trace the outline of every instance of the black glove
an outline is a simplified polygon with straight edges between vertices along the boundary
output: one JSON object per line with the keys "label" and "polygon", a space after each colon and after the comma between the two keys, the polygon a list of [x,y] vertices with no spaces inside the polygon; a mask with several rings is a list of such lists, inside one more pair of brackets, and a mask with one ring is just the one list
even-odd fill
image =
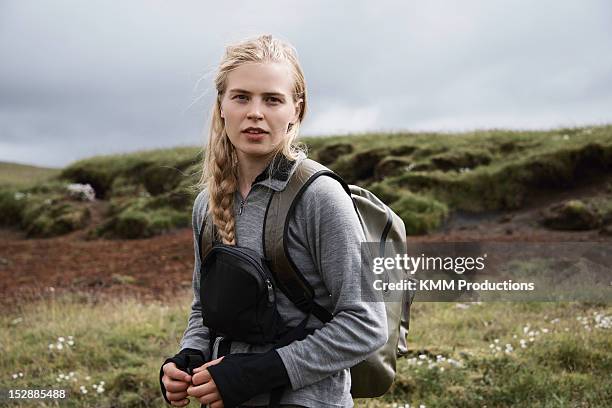
{"label": "black glove", "polygon": [[166,395],[166,390],[162,380],[164,374],[163,367],[166,363],[173,362],[178,368],[192,376],[192,370],[202,365],[206,362],[204,355],[201,351],[195,349],[185,348],[173,357],[166,359],[163,363],[160,369],[160,385],[163,398],[169,404],[171,404]]}
{"label": "black glove", "polygon": [[290,380],[283,362],[276,350],[273,349],[265,353],[238,353],[226,355],[220,363],[207,367],[214,381],[221,396],[225,408],[232,408],[260,394],[271,391],[276,388],[290,385]]}

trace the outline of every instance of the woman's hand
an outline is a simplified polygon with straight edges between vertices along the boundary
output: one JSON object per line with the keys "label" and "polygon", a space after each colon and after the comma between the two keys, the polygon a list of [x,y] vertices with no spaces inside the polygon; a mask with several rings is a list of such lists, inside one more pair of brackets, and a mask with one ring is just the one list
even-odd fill
{"label": "woman's hand", "polygon": [[176,367],[175,363],[169,362],[163,366],[163,370],[164,374],[161,381],[166,389],[166,396],[171,403],[172,406],[182,407],[189,404],[189,399],[187,399],[187,390],[191,383],[192,377],[183,371],[182,371]]}
{"label": "woman's hand", "polygon": [[225,357],[220,357],[194,369],[191,384],[186,390],[188,395],[196,398],[203,404],[210,404],[210,408],[223,408],[224,406],[222,399],[215,383],[206,367],[218,364]]}

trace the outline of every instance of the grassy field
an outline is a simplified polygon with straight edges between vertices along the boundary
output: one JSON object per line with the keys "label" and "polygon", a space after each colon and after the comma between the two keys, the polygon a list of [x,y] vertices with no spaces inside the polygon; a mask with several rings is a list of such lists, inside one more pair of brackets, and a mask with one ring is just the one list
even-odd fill
{"label": "grassy field", "polygon": [[[397,377],[390,391],[383,398],[355,401],[358,407],[400,407],[404,406],[449,407],[608,407],[612,399],[612,306],[575,303],[416,303],[413,309],[413,319],[409,336],[410,354],[399,360]],[[136,300],[100,299],[95,301],[80,295],[42,300],[0,317],[0,388],[61,388],[70,390],[70,397],[60,403],[46,402],[35,406],[83,407],[129,407],[164,406],[158,387],[159,366],[165,356],[174,354],[186,323],[190,294],[186,292],[182,302],[142,303]],[[34,406],[11,402],[10,407]]]}

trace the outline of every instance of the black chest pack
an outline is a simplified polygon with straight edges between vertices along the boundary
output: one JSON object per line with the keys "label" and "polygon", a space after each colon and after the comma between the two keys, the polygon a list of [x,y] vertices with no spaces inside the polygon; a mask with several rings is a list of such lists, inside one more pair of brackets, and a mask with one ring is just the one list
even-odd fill
{"label": "black chest pack", "polygon": [[[314,290],[288,255],[287,246],[287,235],[289,220],[298,201],[307,187],[319,176],[328,176],[337,180],[352,199],[367,241],[381,243],[379,255],[383,255],[385,242],[394,242],[405,248],[406,242],[405,226],[402,219],[370,192],[357,186],[346,184],[341,177],[316,161],[305,159],[298,166],[284,189],[279,192],[273,191],[267,206],[262,234],[264,258],[255,251],[246,247],[227,245],[217,241],[217,234],[210,214],[206,211],[198,239],[201,263],[200,276],[200,299],[202,307],[203,324],[210,329],[211,354],[217,337],[255,344],[274,344],[274,348],[280,348],[296,340],[302,339],[315,331],[304,328],[311,314],[325,324],[333,318],[332,314],[314,301]],[[385,393],[392,383],[395,375],[396,357],[406,352],[406,336],[409,325],[410,307],[415,293],[407,293],[403,301],[385,304],[389,331],[387,344],[351,369],[352,388],[350,393],[357,398],[377,397]],[[276,289],[281,290],[294,305],[307,316],[295,327],[287,327],[278,312],[276,302]],[[217,356],[226,355],[230,352],[228,342],[219,342]],[[405,277],[402,272],[396,276],[386,276],[387,280],[398,281]]]}
{"label": "black chest pack", "polygon": [[216,337],[259,345],[264,344],[274,344],[277,349],[293,341],[302,339],[313,331],[305,329],[308,316],[296,327],[289,327],[285,325],[277,309],[274,277],[265,258],[261,258],[258,253],[250,248],[230,245],[214,242],[210,250],[202,262],[200,292],[203,320],[204,325],[214,331],[210,337],[212,352]]}
{"label": "black chest pack", "polygon": [[275,341],[278,334],[282,329],[282,322],[276,308],[276,302],[272,275],[266,264],[255,251],[247,248],[216,243],[203,261],[203,272],[201,286],[203,320],[207,327],[214,328],[218,334],[224,337],[255,344],[270,343]]}

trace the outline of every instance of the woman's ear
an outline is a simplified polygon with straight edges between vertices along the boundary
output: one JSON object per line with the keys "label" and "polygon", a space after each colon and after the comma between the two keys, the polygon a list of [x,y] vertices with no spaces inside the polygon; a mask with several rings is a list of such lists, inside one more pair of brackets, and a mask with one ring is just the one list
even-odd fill
{"label": "woman's ear", "polygon": [[296,102],[295,106],[295,110],[294,115],[292,122],[296,123],[299,119],[299,118],[302,108],[303,99],[301,98]]}

